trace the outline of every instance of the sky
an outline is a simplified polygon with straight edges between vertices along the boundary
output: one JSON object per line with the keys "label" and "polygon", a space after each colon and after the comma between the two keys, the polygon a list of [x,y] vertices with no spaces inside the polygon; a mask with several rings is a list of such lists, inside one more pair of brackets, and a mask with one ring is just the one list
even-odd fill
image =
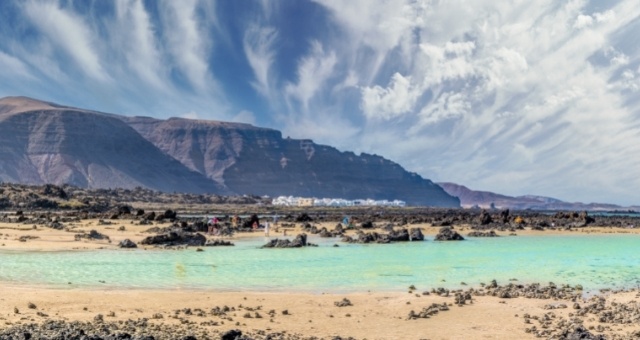
{"label": "sky", "polygon": [[455,182],[476,189],[511,195],[537,194],[575,202],[605,202],[625,205],[640,204],[640,8],[636,0],[587,1],[583,0],[348,0],[244,0],[240,1],[174,0],[143,1],[139,0],[4,0],[0,2],[0,97],[19,95],[105,112],[162,118],[177,117],[243,122],[281,130],[284,136],[306,138],[341,149],[381,155],[433,181]]}

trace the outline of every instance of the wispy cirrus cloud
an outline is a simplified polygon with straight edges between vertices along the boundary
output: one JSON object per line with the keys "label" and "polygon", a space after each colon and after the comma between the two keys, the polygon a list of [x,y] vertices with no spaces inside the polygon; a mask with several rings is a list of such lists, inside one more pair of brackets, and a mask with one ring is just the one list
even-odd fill
{"label": "wispy cirrus cloud", "polygon": [[83,73],[97,81],[103,82],[107,82],[112,80],[103,68],[96,45],[96,37],[92,36],[91,31],[83,18],[70,11],[63,10],[56,2],[45,2],[29,1],[24,4],[25,14],[53,46],[53,48],[70,56],[75,63],[69,63],[69,66],[76,65],[83,71]]}

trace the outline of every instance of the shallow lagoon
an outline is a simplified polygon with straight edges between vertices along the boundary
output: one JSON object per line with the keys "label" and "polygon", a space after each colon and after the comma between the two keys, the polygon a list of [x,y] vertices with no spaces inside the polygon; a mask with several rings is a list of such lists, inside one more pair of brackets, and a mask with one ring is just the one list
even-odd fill
{"label": "shallow lagoon", "polygon": [[336,239],[309,238],[320,247],[297,249],[258,249],[267,239],[234,240],[236,247],[209,247],[198,253],[193,247],[186,250],[117,250],[42,252],[0,252],[0,282],[16,284],[43,285],[64,288],[84,287],[91,288],[198,289],[320,292],[354,292],[372,290],[403,290],[413,283],[419,290],[437,287],[458,288],[463,281],[472,287],[495,278],[503,285],[515,277],[520,283],[547,282],[581,284],[588,290],[604,288],[630,288],[640,286],[640,235],[591,235],[571,235],[513,236],[494,238],[470,238],[461,242],[436,242],[432,241],[378,245],[354,245],[341,243]]}

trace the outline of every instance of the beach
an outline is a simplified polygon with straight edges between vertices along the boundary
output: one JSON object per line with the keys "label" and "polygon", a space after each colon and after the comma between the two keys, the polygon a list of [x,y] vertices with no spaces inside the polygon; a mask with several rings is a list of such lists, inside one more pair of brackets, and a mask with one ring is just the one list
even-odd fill
{"label": "beach", "polygon": [[[70,281],[68,287],[26,282],[1,282],[0,290],[0,333],[18,329],[32,323],[40,324],[48,320],[71,322],[79,321],[102,325],[119,325],[120,333],[125,330],[152,333],[158,338],[172,339],[193,336],[198,339],[217,339],[230,330],[238,330],[250,338],[279,338],[288,338],[423,339],[520,339],[549,338],[583,325],[585,331],[611,337],[630,338],[639,328],[636,323],[616,322],[616,316],[602,319],[598,314],[621,305],[630,306],[623,311],[630,319],[638,313],[635,303],[638,294],[635,290],[590,292],[571,291],[577,295],[571,298],[559,295],[554,289],[562,292],[561,282],[546,296],[533,297],[513,296],[525,291],[528,283],[521,284],[515,279],[492,289],[474,286],[448,290],[444,293],[416,282],[414,287],[406,286],[380,291],[366,289],[337,292],[330,287],[323,291],[302,291],[297,288],[260,291],[253,289],[166,288],[159,284],[157,288],[123,288],[112,285],[77,286]],[[152,227],[170,226],[169,222],[143,226],[135,219],[102,220],[90,219],[67,223],[63,229],[12,223],[0,223],[0,250],[8,253],[67,252],[92,252],[111,249],[120,252],[131,251],[117,247],[125,238],[137,243],[149,235],[144,231]],[[638,234],[638,230],[626,228],[586,227],[572,230],[517,230],[519,236],[544,234],[551,237],[577,234],[601,235],[620,234]],[[601,297],[605,299],[604,310],[577,316],[576,303],[587,307]],[[256,239],[265,240],[264,234],[260,231],[238,233],[224,239],[234,242]],[[410,226],[422,229],[425,236],[434,236],[440,229],[427,224]],[[302,233],[303,223],[291,223],[286,231],[289,236]],[[167,252],[197,252],[199,247],[169,247]],[[88,234],[92,230],[109,238],[95,239],[75,236]],[[335,222],[312,223],[319,228],[334,229]],[[457,226],[453,229],[465,235],[471,230],[469,226]],[[271,238],[282,237],[283,230],[281,226],[279,231],[271,230]],[[460,301],[456,294],[467,294],[472,299]],[[424,310],[430,310],[428,318],[416,317]],[[514,232],[496,231],[500,236],[507,237]],[[158,247],[139,245],[143,249],[154,251]],[[136,327],[126,328],[127,321]],[[355,235],[355,231],[348,231],[346,235]],[[443,288],[453,284],[442,282]]]}

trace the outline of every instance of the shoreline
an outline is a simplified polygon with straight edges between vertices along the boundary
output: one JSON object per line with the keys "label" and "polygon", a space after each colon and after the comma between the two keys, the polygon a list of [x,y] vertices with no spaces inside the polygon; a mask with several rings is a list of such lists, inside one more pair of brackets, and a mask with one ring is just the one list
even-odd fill
{"label": "shoreline", "polygon": [[[348,339],[462,339],[475,338],[498,339],[534,339],[576,330],[581,324],[589,334],[629,340],[640,328],[637,323],[618,323],[614,320],[597,321],[605,313],[626,313],[625,320],[637,316],[640,320],[640,307],[635,301],[640,297],[636,286],[624,291],[587,291],[575,299],[510,297],[503,291],[509,287],[513,293],[531,286],[535,282],[503,281],[495,296],[471,295],[483,287],[476,285],[463,286],[444,281],[439,287],[422,287],[416,282],[417,289],[408,288],[334,291],[330,289],[309,291],[284,288],[276,291],[257,288],[238,289],[184,288],[110,287],[107,281],[104,286],[29,284],[18,282],[0,282],[0,291],[11,293],[0,295],[0,340],[5,332],[36,332],[49,322],[59,327],[72,327],[73,321],[81,321],[88,332],[113,327],[112,332],[127,332],[132,335],[154,334],[155,339],[174,339],[176,334],[203,339],[218,339],[226,332],[236,329],[253,339],[266,339],[269,334],[276,334],[275,339]],[[169,223],[142,225],[133,220],[116,220],[104,225],[94,219],[70,223],[61,230],[46,227],[0,223],[0,257],[3,252],[93,252],[97,251],[126,252],[131,250],[117,248],[118,243],[126,238],[137,242],[150,235],[144,231],[153,227],[167,227]],[[585,227],[568,230],[516,230],[517,236],[509,236],[511,231],[495,231],[502,237],[547,236],[551,238],[566,236],[604,237],[616,235],[640,235],[640,229],[597,227]],[[263,231],[238,234],[223,239],[235,242],[266,240]],[[133,251],[181,252],[194,251],[199,247],[175,247],[169,248],[146,246]],[[424,223],[407,226],[421,228],[429,243],[440,228]],[[75,239],[76,234],[88,233],[91,229],[108,236],[110,240]],[[303,231],[299,222],[292,228],[288,228],[288,239]],[[334,229],[336,222],[315,222],[318,228]],[[454,226],[464,236],[473,229],[468,226]],[[458,297],[468,293],[473,297],[460,306]],[[215,311],[225,306],[234,309],[224,313]],[[282,238],[282,234],[272,232],[269,239]],[[338,306],[346,298],[352,305]],[[441,289],[447,292],[445,297],[437,293]],[[412,317],[422,313],[429,318]],[[370,247],[388,247],[371,243]],[[574,309],[576,303],[584,307]],[[435,309],[443,309],[433,315]]]}

